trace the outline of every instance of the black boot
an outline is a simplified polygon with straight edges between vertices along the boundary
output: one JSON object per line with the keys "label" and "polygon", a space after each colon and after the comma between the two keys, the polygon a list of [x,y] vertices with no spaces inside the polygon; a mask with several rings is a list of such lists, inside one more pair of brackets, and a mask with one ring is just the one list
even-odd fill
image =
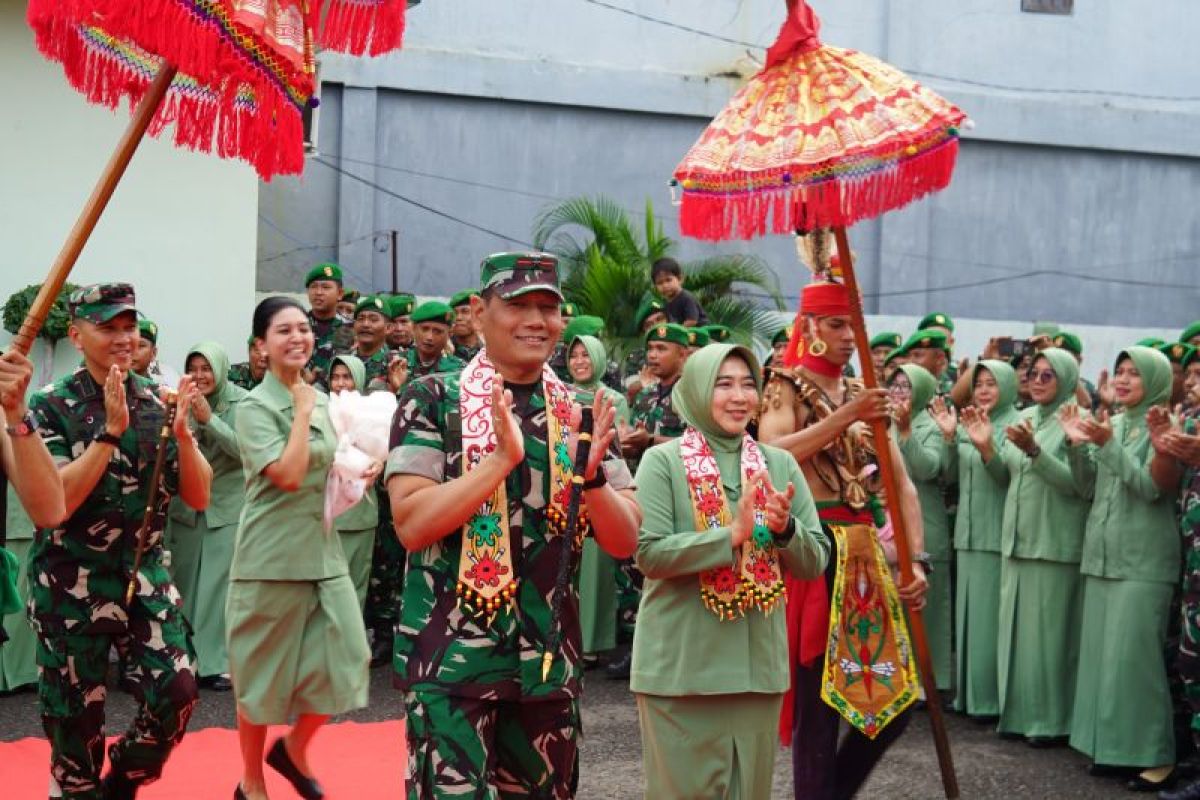
{"label": "black boot", "polygon": [[111,773],[103,780],[103,800],[135,800],[139,786],[139,784],[130,780],[123,775]]}
{"label": "black boot", "polygon": [[1200,781],[1195,781],[1180,788],[1172,791],[1165,791],[1158,793],[1159,800],[1200,800]]}
{"label": "black boot", "polygon": [[630,676],[632,657],[632,651],[628,650],[622,657],[606,666],[605,671],[608,678],[616,680],[628,680]]}
{"label": "black boot", "polygon": [[374,634],[370,654],[371,658],[370,663],[371,669],[392,663],[394,638],[391,631],[376,630]]}

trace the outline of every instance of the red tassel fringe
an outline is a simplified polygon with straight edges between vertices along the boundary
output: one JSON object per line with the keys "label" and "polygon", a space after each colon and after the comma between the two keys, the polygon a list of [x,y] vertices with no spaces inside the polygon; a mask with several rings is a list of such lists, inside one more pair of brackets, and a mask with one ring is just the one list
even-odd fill
{"label": "red tassel fringe", "polygon": [[405,16],[407,8],[407,0],[329,0],[319,40],[322,47],[356,55],[376,56],[400,48],[405,28]]}
{"label": "red tassel fringe", "polygon": [[754,189],[725,194],[705,193],[684,189],[680,217],[681,232],[686,236],[711,241],[754,238],[768,234],[785,234],[822,227],[850,226],[858,222],[904,206],[949,184],[958,152],[958,137],[949,137],[947,141],[893,167],[862,178],[848,178],[788,189],[756,193]]}

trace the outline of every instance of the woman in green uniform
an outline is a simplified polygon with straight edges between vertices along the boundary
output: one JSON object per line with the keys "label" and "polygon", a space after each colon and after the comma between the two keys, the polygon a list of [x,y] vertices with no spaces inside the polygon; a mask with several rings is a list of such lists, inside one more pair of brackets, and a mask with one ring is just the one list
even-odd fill
{"label": "woman in green uniform", "polygon": [[646,577],[634,641],[630,688],[637,696],[648,798],[758,799],[770,795],[780,709],[790,681],[783,595],[783,569],[802,579],[816,578],[826,568],[829,551],[806,481],[789,452],[755,442],[744,433],[758,406],[762,374],[754,356],[742,346],[714,343],[690,357],[672,394],[673,406],[689,426],[682,437],[646,450],[638,472],[638,498],[644,514],[635,561]]}
{"label": "woman in green uniform", "polygon": [[[1001,535],[1004,509],[1010,476],[994,455],[1002,443],[1005,429],[1018,421],[1016,372],[1005,362],[985,359],[974,366],[971,379],[971,404],[962,411],[962,425],[955,430],[953,412],[942,406],[936,416],[944,434],[948,429],[955,438],[950,451],[949,472],[956,473],[959,490],[954,536],[957,568],[956,594],[956,687],[955,709],[976,718],[994,719],[999,717],[999,690],[997,662],[1001,560]],[[984,418],[989,425],[978,424]]]}
{"label": "woman in green uniform", "polygon": [[[1001,582],[998,663],[1000,702],[999,733],[1012,739],[1024,736],[1033,747],[1060,744],[1069,732],[1079,652],[1079,628],[1082,599],[1079,563],[1091,491],[1090,481],[1075,480],[1067,463],[1068,442],[1057,416],[1058,409],[1074,397],[1078,381],[1078,363],[1071,352],[1051,347],[1033,357],[1026,381],[1032,406],[1021,412],[1019,423],[1005,429],[1005,442],[996,454],[981,453],[986,464],[997,458],[1010,475],[1001,533]],[[980,420],[979,440],[992,439],[990,420]]]}
{"label": "woman in green uniform", "polygon": [[918,492],[924,527],[924,542],[932,567],[926,606],[923,612],[938,691],[947,692],[953,688],[954,671],[952,649],[953,623],[953,603],[950,578],[951,552],[949,524],[941,481],[948,474],[950,447],[928,409],[937,389],[937,381],[931,373],[916,364],[904,364],[895,372],[889,385],[894,409],[895,431],[906,468]]}
{"label": "woman in green uniform", "polygon": [[1145,347],[1130,347],[1118,356],[1112,380],[1117,402],[1125,410],[1110,422],[1083,417],[1075,406],[1065,409],[1061,419],[1072,446],[1068,455],[1072,473],[1078,482],[1094,482],[1094,501],[1088,517],[1080,569],[1085,581],[1078,675],[1069,743],[1101,766],[1147,768],[1130,788],[1154,789],[1169,776],[1176,759],[1171,700],[1163,655],[1174,586],[1180,575],[1180,538],[1174,510],[1181,471],[1173,458],[1155,453],[1145,419],[1149,409],[1169,403],[1173,381],[1171,362],[1159,351]]}
{"label": "woman in green uniform", "polygon": [[[596,654],[615,648],[617,643],[617,602],[615,586],[616,561],[600,549],[593,538],[587,537],[583,543],[580,566],[579,610],[584,654],[594,660]],[[613,401],[618,425],[627,426],[631,415],[625,396],[604,385],[601,380],[608,363],[606,349],[598,338],[588,335],[577,335],[568,341],[567,365],[576,402],[590,407],[597,391],[605,394]]]}
{"label": "woman in green uniform", "polygon": [[236,422],[246,483],[246,500],[236,541],[227,606],[228,644],[243,762],[243,777],[234,797],[266,798],[262,761],[267,726],[296,720],[289,733],[273,743],[266,761],[289,780],[303,798],[324,797],[307,762],[307,746],[327,717],[366,705],[369,652],[362,618],[339,538],[323,529],[324,489],[337,441],[328,413],[328,399],[303,381],[302,372],[313,351],[314,337],[305,311],[291,299],[275,297],[261,301],[254,313],[253,333],[267,351],[269,368],[262,383],[241,402]]}
{"label": "woman in green uniform", "polygon": [[197,426],[196,437],[200,450],[214,471],[209,506],[202,513],[190,509],[178,495],[171,501],[166,537],[171,556],[171,572],[182,597],[184,613],[193,628],[200,685],[223,691],[231,688],[226,640],[225,603],[235,539],[245,495],[241,458],[235,424],[238,408],[248,392],[228,380],[229,358],[219,343],[208,341],[191,347],[185,361],[185,372],[194,378],[199,393],[190,413]]}
{"label": "woman in green uniform", "polygon": [[[374,485],[369,485],[361,501],[338,516],[335,522],[360,608],[364,608],[369,581],[379,512]],[[366,367],[359,357],[348,355],[338,355],[331,361],[330,374],[330,392],[351,391],[366,392]]]}

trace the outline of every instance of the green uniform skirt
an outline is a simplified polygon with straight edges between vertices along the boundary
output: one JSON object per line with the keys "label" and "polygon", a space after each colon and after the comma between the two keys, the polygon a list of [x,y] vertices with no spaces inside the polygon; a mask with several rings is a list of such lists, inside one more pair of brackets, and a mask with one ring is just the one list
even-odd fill
{"label": "green uniform skirt", "polygon": [[339,530],[339,537],[347,560],[349,575],[352,581],[360,610],[364,609],[370,576],[376,531],[375,527],[358,530]]}
{"label": "green uniform skirt", "polygon": [[955,710],[974,716],[995,716],[999,714],[999,686],[997,674],[997,643],[998,639],[1001,556],[995,552],[959,550],[957,556],[956,615],[957,666]]}
{"label": "green uniform skirt", "polygon": [[1000,692],[1000,712],[999,731],[1039,737],[1056,737],[1069,735],[1079,653],[1079,628],[1082,611],[1082,582],[1078,564],[1014,558],[1002,558],[998,650],[998,680]]}
{"label": "green uniform skirt", "polygon": [[636,693],[641,733],[646,784],[645,797],[649,800],[758,800],[771,797],[775,755],[778,748],[778,727],[783,695],[775,694],[742,693],[725,695],[669,697]]}
{"label": "green uniform skirt", "polygon": [[233,580],[230,584],[226,611],[229,633],[228,649],[235,694],[241,711],[253,724],[285,724],[299,714],[334,715],[367,705],[369,650],[361,613],[350,577],[345,575],[318,581]]}
{"label": "green uniform skirt", "polygon": [[170,520],[165,539],[171,554],[170,571],[174,582],[182,597],[184,614],[193,628],[193,641],[197,656],[197,673],[199,677],[210,677],[229,673],[229,661],[226,646],[226,622],[225,611],[230,569],[238,525],[234,523],[214,528],[208,527],[205,514],[196,514],[197,523],[195,527],[175,519]]}
{"label": "green uniform skirt", "polygon": [[1176,755],[1172,721],[1172,708],[1164,652],[1173,588],[1172,584],[1085,576],[1085,584],[1078,678],[1070,734],[1070,745],[1102,765],[1150,768],[1175,764]]}
{"label": "green uniform skirt", "polygon": [[951,560],[932,560],[933,573],[928,578],[929,586],[926,596],[926,607],[921,611],[926,627],[936,684],[939,691],[948,691],[954,689],[953,636],[954,632]]}
{"label": "green uniform skirt", "polygon": [[582,633],[582,647],[585,654],[599,653],[616,647],[617,629],[617,604],[615,579],[616,561],[601,549],[594,539],[588,538],[583,542],[580,570],[579,609]]}
{"label": "green uniform skirt", "polygon": [[[36,637],[24,610],[0,618],[9,640],[0,647],[0,691],[11,691],[19,687],[38,683],[38,671],[35,661]],[[22,598],[27,602],[29,595],[27,570],[28,564],[27,556],[33,540],[9,540],[6,546],[20,561],[20,573],[18,581],[18,589]]]}

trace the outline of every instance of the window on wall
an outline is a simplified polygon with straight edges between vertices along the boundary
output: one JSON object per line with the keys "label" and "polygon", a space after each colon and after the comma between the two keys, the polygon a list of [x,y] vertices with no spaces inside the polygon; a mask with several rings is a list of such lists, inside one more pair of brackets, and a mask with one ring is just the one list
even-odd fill
{"label": "window on wall", "polygon": [[1021,0],[1021,8],[1023,12],[1068,15],[1072,13],[1073,9],[1073,0]]}

